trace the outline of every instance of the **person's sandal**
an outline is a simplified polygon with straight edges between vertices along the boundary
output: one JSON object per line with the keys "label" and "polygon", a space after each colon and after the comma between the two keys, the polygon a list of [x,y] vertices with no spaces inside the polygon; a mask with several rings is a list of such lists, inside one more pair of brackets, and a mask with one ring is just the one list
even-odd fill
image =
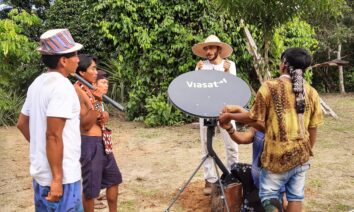
{"label": "person's sandal", "polygon": [[102,202],[98,202],[100,201],[95,200],[94,207],[94,209],[103,209],[108,207]]}
{"label": "person's sandal", "polygon": [[103,193],[102,194],[101,193],[97,199],[98,200],[107,200],[106,195],[107,194]]}

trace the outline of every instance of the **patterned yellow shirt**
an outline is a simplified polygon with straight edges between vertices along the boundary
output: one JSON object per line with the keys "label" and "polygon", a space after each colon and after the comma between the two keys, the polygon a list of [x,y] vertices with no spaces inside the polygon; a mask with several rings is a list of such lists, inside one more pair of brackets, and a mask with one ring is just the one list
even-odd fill
{"label": "patterned yellow shirt", "polygon": [[304,119],[305,134],[302,139],[300,135],[300,127],[298,123],[298,118],[295,107],[295,96],[292,90],[292,83],[287,79],[282,79],[278,78],[265,82],[258,91],[256,97],[254,104],[250,111],[250,118],[255,120],[264,121],[265,125],[265,138],[264,149],[261,158],[261,162],[263,167],[272,172],[277,173],[285,172],[295,167],[308,161],[312,153],[309,138],[308,128],[314,128],[323,123],[323,116],[320,104],[320,99],[316,90],[307,83],[304,83],[305,97],[305,101],[306,105],[303,119]]}

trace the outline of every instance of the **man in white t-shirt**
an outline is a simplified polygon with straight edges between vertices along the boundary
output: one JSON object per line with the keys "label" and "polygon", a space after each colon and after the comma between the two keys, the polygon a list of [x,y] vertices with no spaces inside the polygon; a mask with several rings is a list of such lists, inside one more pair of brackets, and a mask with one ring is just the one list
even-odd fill
{"label": "man in white t-shirt", "polygon": [[[234,62],[224,59],[230,56],[233,50],[231,46],[225,43],[221,42],[219,38],[214,35],[210,35],[205,41],[194,45],[192,48],[193,53],[196,55],[208,59],[206,60],[201,60],[197,63],[196,70],[208,70],[223,71],[231,74],[236,76],[236,67]],[[227,131],[221,128],[220,133],[224,142],[225,146],[226,153],[227,159],[227,166],[229,170],[232,164],[238,162],[238,147],[236,143],[231,139]],[[211,183],[215,183],[218,179],[213,161],[213,160],[210,156],[204,163],[204,169],[205,187],[203,191],[205,195],[211,195]],[[204,119],[200,118],[199,120],[200,124],[200,134],[202,149],[202,155],[203,159],[208,153],[207,148],[207,128],[204,124]],[[235,122],[232,122],[233,127],[235,127]]]}
{"label": "man in white t-shirt", "polygon": [[67,78],[69,74],[75,73],[79,60],[77,53],[83,46],[75,42],[67,29],[54,29],[48,31],[41,35],[40,40],[40,46],[37,50],[42,54],[42,61],[48,69],[47,72],[43,73],[35,79],[28,89],[26,99],[20,114],[17,126],[21,132],[30,143],[30,173],[33,179],[35,206],[35,211],[83,211],[81,193],[81,165],[79,160],[81,152],[80,123],[79,117],[80,113],[80,105],[78,97],[73,86]]}

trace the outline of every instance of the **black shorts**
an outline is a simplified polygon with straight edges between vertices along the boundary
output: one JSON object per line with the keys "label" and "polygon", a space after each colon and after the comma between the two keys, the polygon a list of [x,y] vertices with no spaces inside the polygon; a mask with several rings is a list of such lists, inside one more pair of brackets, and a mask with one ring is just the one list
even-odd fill
{"label": "black shorts", "polygon": [[107,155],[104,151],[104,148],[101,136],[86,136],[82,135],[81,138],[81,158],[80,158],[82,174],[83,184],[83,192],[86,199],[97,198],[99,195],[101,189],[108,188],[114,185],[120,184],[122,181],[122,176],[118,167],[115,159],[113,153]]}

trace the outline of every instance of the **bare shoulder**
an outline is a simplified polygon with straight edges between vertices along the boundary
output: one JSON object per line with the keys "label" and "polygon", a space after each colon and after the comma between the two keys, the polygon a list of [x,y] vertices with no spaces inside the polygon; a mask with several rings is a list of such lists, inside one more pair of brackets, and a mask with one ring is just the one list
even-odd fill
{"label": "bare shoulder", "polygon": [[79,98],[81,104],[85,102],[85,97],[87,97],[87,96],[81,88],[76,84],[75,83],[74,87],[77,94]]}

